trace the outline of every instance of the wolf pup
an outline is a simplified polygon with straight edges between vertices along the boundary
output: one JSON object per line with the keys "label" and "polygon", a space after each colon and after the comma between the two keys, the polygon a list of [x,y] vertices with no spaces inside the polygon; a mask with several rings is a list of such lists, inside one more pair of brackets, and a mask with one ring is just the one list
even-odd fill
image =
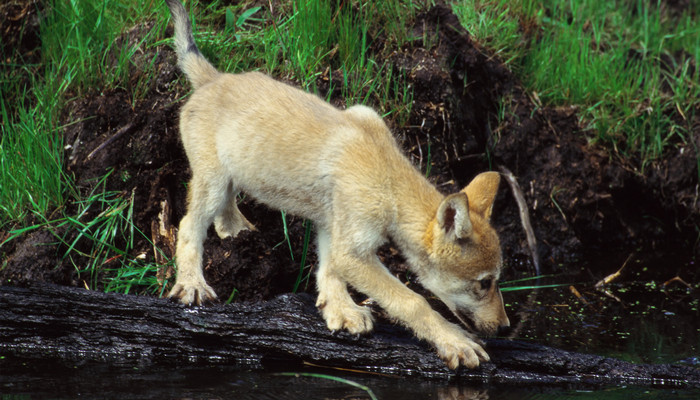
{"label": "wolf pup", "polygon": [[372,331],[373,318],[369,309],[355,304],[348,292],[348,285],[374,299],[388,314],[414,331],[416,336],[431,343],[450,368],[457,368],[460,364],[473,368],[490,359],[477,338],[448,321],[430,307],[425,298],[405,286],[380,263],[375,251],[389,239],[393,240],[424,287],[440,298],[464,325],[488,335],[509,324],[497,284],[502,266],[499,238],[489,222],[500,179],[496,172],[482,173],[460,192],[444,197],[419,172],[402,153],[385,123],[373,109],[359,105],[341,111],[311,94],[279,82],[259,72],[235,74],[219,73],[202,55],[195,44],[187,12],[179,0],[166,0],[174,21],[178,64],[196,89],[179,114],[181,137],[192,170],[186,215],[181,219],[176,252],[177,280],[168,297],[189,305],[215,300],[217,296],[204,279],[202,268],[203,240],[212,221],[220,238],[235,236],[243,229],[256,229],[238,210],[235,197],[240,190],[270,207],[283,210],[313,221],[317,230],[318,268],[316,274],[319,308],[330,330],[345,329],[356,335]]}

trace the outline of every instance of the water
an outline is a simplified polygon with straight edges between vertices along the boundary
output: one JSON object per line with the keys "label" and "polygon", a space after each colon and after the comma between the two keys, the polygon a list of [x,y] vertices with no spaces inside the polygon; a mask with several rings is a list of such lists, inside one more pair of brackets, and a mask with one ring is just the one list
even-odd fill
{"label": "water", "polygon": [[604,277],[615,272],[623,261],[613,266],[585,265],[575,274],[556,276],[540,283],[564,283],[562,287],[539,290],[533,302],[527,303],[531,292],[514,292],[503,294],[510,312],[525,309],[529,310],[527,321],[517,333],[517,339],[532,340],[554,347],[585,353],[592,353],[638,363],[681,363],[697,366],[700,354],[700,271],[693,262],[677,263],[675,268],[670,268],[674,263],[664,260],[633,260],[627,263],[620,276],[604,288],[594,288],[595,283]]}
{"label": "water", "polygon": [[[272,373],[243,372],[225,368],[150,368],[146,369],[118,368],[100,364],[68,365],[33,362],[15,365],[4,363],[0,383],[0,399],[101,399],[105,398],[134,399],[303,399],[370,399],[369,393],[345,383],[322,378],[302,376],[282,376]],[[609,399],[698,399],[700,392],[687,390],[669,390],[613,387],[594,390],[580,390],[565,388],[498,386],[494,387],[476,386],[459,386],[443,382],[404,378],[391,378],[366,375],[336,373],[325,371],[368,387],[378,399],[386,400],[399,399],[438,399],[442,400],[473,399]]]}
{"label": "water", "polygon": [[[249,372],[226,367],[199,367],[195,366],[127,368],[93,363],[69,363],[1,358],[0,363],[0,400],[19,399],[72,399],[76,398],[171,399],[370,399],[369,392],[350,384],[329,379],[330,376],[344,378],[369,388],[378,399],[541,399],[700,399],[700,391],[617,387],[585,388],[490,385],[486,386],[459,386],[439,380],[430,381],[413,378],[389,377],[329,370],[298,370],[302,375],[290,376],[269,372]],[[691,262],[674,269],[660,268],[638,262],[631,262],[619,279],[608,286],[607,293],[593,287],[595,282],[617,268],[583,266],[579,274],[555,276],[545,283],[566,283],[561,287],[539,290],[534,301],[530,301],[531,291],[506,292],[504,296],[513,321],[518,323],[518,311],[530,310],[517,332],[517,339],[534,341],[565,349],[614,357],[634,362],[653,363],[677,363],[700,368],[700,274]],[[303,375],[314,372],[327,377]],[[684,281],[672,280],[677,275]]]}
{"label": "water", "polygon": [[[12,365],[4,362],[0,381],[0,399],[101,399],[105,398],[134,399],[242,399],[369,399],[370,395],[362,389],[328,379],[303,376],[283,376],[272,373],[243,372],[225,368],[150,368],[146,369],[118,368],[100,364],[68,365],[34,362]],[[669,390],[613,387],[594,390],[580,390],[563,388],[499,386],[495,387],[459,386],[444,382],[402,378],[392,378],[353,374],[333,373],[370,388],[376,398],[384,400],[401,399],[438,399],[442,400],[473,399],[512,399],[516,400],[533,399],[697,399],[700,392],[687,390]]]}

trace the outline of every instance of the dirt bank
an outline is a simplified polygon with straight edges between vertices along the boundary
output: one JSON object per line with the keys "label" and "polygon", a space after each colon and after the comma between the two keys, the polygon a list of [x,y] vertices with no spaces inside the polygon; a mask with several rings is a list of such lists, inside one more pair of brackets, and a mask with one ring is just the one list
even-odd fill
{"label": "dirt bank", "polygon": [[[413,87],[415,103],[407,127],[392,127],[410,157],[424,169],[430,159],[432,179],[445,194],[465,185],[478,172],[503,166],[513,172],[524,192],[546,271],[593,253],[627,254],[632,250],[697,254],[697,228],[700,224],[700,206],[698,202],[698,166],[696,149],[700,144],[700,120],[693,121],[690,141],[671,146],[664,156],[640,173],[632,161],[623,161],[587,140],[575,108],[556,108],[539,105],[535,96],[525,91],[515,76],[492,54],[473,41],[448,8],[438,5],[419,15],[411,28],[417,37],[432,36],[428,49],[419,39],[399,49],[382,49],[382,42],[372,48],[387,55],[394,69],[403,72]],[[185,212],[185,185],[189,177],[187,161],[178,137],[177,122],[181,99],[190,90],[179,81],[173,51],[167,46],[145,52],[143,61],[157,52],[155,67],[157,73],[144,98],[135,100],[127,90],[107,90],[70,101],[63,112],[66,170],[85,194],[91,191],[98,179],[112,169],[104,187],[134,197],[135,224],[170,258],[173,254],[173,230]],[[241,210],[260,232],[247,232],[234,239],[220,240],[211,232],[205,244],[206,276],[221,298],[227,298],[236,287],[241,300],[259,300],[290,290],[297,275],[305,230],[299,218],[288,219],[294,262],[287,245],[278,245],[284,238],[281,215],[247,199],[242,202]],[[49,233],[38,231],[4,244],[0,250],[2,282],[52,281],[72,285],[82,285],[74,266],[62,257],[65,251]],[[528,269],[529,258],[516,204],[506,184],[502,186],[494,212],[494,223],[502,237],[505,258],[514,271]],[[36,14],[33,2],[26,7],[0,6],[2,41],[13,35],[19,14]],[[385,246],[380,256],[395,270],[403,271],[403,261],[391,246]],[[30,54],[39,51],[36,41],[4,42]],[[134,252],[155,259],[151,244],[144,240],[136,244]],[[144,30],[131,28],[122,40],[131,40]],[[496,116],[501,103],[508,111],[501,121]],[[140,74],[139,59],[132,66],[134,80]],[[58,232],[70,238],[75,232]],[[316,265],[312,254],[309,265]],[[69,205],[68,213],[78,205]],[[78,247],[90,245],[79,241]]]}

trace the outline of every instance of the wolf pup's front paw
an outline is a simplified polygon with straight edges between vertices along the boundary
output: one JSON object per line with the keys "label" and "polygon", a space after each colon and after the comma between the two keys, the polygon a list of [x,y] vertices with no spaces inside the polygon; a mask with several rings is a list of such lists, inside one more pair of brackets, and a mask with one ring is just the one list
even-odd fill
{"label": "wolf pup's front paw", "polygon": [[481,346],[473,340],[463,335],[459,335],[463,337],[450,340],[442,341],[436,343],[436,347],[438,354],[446,363],[450,369],[456,369],[460,364],[472,369],[478,367],[481,361],[486,362],[490,360],[489,356]]}
{"label": "wolf pup's front paw", "polygon": [[197,305],[197,306],[217,300],[217,295],[209,285],[204,282],[197,283],[176,283],[167,297],[173,300],[178,301],[188,306]]}
{"label": "wolf pup's front paw", "polygon": [[370,309],[366,307],[359,306],[353,303],[347,304],[342,302],[325,300],[320,295],[316,305],[320,310],[330,331],[336,331],[345,329],[352,334],[363,334],[372,331],[373,327],[373,320]]}

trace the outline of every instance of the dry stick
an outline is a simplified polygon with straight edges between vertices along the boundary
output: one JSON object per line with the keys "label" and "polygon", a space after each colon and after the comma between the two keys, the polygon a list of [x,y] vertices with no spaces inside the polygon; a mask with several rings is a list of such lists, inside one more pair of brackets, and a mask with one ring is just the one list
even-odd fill
{"label": "dry stick", "polygon": [[609,275],[602,279],[594,285],[594,288],[600,291],[607,296],[619,302],[619,303],[623,303],[621,299],[613,294],[608,290],[607,285],[621,276],[622,271],[635,254],[633,251],[627,258],[621,267],[614,273]]}
{"label": "dry stick", "polygon": [[88,160],[92,159],[96,153],[97,153],[119,138],[132,129],[134,125],[133,120],[118,130],[114,135],[110,137],[102,143],[90,153],[87,157]]}
{"label": "dry stick", "polygon": [[537,277],[540,275],[540,266],[539,257],[537,251],[537,244],[534,232],[530,221],[528,209],[523,193],[516,179],[510,170],[503,166],[498,167],[510,186],[519,209],[519,211],[521,222],[526,234],[528,244]]}
{"label": "dry stick", "polygon": [[[528,209],[523,193],[516,179],[510,170],[504,166],[500,166],[501,173],[509,184],[511,188],[514,197],[518,206],[522,225],[525,231],[529,248],[536,274],[536,276],[540,277],[540,267],[536,239],[530,221]],[[538,291],[537,289],[533,289],[528,296],[524,306],[518,312],[519,320],[516,326],[510,331],[509,338],[512,339],[518,336],[530,314],[527,310],[531,310],[536,300]]]}
{"label": "dry stick", "polygon": [[603,288],[610,283],[621,276],[622,271],[635,254],[633,251],[627,258],[619,269],[614,273],[609,275],[597,282],[594,286],[594,288],[599,289]]}

